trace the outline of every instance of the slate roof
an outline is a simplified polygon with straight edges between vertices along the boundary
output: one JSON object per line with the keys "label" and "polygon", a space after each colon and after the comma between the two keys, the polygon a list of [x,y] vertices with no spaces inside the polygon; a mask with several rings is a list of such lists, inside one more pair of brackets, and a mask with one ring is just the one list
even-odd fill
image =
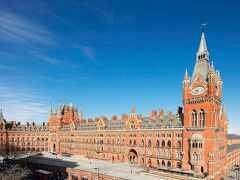
{"label": "slate roof", "polygon": [[228,140],[239,139],[240,139],[240,135],[232,134],[228,134]]}
{"label": "slate roof", "polygon": [[[176,128],[181,127],[183,126],[182,121],[183,123],[183,117],[180,118],[175,115],[166,115],[161,118],[157,117],[152,119],[149,117],[143,117],[142,120],[142,125],[139,127],[142,129],[151,129],[170,128]],[[112,121],[105,119],[104,118],[104,122],[107,130],[121,130],[125,129],[126,121],[121,119],[116,120]],[[75,126],[75,130],[80,130],[78,131],[85,130],[96,130],[97,128],[98,122],[90,122],[86,123],[76,123]],[[69,131],[71,130],[70,125],[65,125],[61,127],[61,131]]]}
{"label": "slate roof", "polygon": [[240,144],[231,144],[233,145],[228,145],[227,148],[227,153],[229,153],[238,149],[240,149]]}
{"label": "slate roof", "polygon": [[33,128],[32,125],[27,126],[25,125],[18,125],[14,128],[15,127],[8,127],[8,129],[12,131],[16,131],[20,132],[25,131],[25,132],[29,131],[44,132],[49,131],[48,126],[36,125],[35,124]]}
{"label": "slate roof", "polygon": [[182,125],[182,119],[180,119],[175,115],[166,115],[161,118],[156,118],[152,119],[149,117],[144,117],[143,120],[141,127],[143,129],[153,129],[173,127],[182,127],[183,123]]}

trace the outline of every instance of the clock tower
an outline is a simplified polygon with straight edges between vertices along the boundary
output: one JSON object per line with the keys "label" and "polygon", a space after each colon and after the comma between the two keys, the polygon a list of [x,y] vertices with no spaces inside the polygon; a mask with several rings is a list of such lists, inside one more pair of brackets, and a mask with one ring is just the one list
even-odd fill
{"label": "clock tower", "polygon": [[194,69],[191,77],[189,77],[186,69],[183,82],[183,94],[184,116],[183,144],[184,148],[183,159],[183,169],[191,169],[197,176],[201,176],[204,174],[216,174],[216,176],[222,177],[221,173],[227,170],[221,169],[221,167],[225,167],[225,162],[227,151],[227,131],[228,121],[222,102],[222,82],[220,72],[215,70],[212,62],[210,65],[209,58],[209,54],[207,47],[204,31],[203,29],[198,51],[196,54],[196,60]]}

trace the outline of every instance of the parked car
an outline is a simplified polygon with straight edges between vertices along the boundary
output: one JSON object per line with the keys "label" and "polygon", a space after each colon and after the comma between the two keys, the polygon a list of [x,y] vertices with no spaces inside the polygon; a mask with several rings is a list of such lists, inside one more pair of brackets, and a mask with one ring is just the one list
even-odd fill
{"label": "parked car", "polygon": [[65,157],[71,157],[71,155],[69,154],[64,154]]}

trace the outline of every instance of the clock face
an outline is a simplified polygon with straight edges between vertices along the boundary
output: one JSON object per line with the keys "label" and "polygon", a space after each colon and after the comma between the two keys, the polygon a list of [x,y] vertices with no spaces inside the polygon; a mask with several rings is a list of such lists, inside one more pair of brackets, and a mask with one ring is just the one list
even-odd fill
{"label": "clock face", "polygon": [[191,94],[195,96],[198,95],[202,94],[205,90],[206,89],[202,86],[196,86],[198,87],[194,87],[191,91]]}

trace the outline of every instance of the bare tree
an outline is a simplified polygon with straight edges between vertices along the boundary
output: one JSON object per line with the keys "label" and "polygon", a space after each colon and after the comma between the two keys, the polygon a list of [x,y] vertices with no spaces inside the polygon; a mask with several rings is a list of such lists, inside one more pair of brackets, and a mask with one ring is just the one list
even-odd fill
{"label": "bare tree", "polygon": [[4,171],[0,172],[0,179],[3,180],[20,180],[27,176],[29,174],[29,170],[26,168],[22,167],[19,165],[11,165],[13,166],[9,167],[9,169],[7,169]]}
{"label": "bare tree", "polygon": [[13,145],[6,144],[6,145],[0,147],[0,157],[2,157],[8,159],[15,159],[27,153],[24,153],[26,152],[21,151],[16,147]]}

